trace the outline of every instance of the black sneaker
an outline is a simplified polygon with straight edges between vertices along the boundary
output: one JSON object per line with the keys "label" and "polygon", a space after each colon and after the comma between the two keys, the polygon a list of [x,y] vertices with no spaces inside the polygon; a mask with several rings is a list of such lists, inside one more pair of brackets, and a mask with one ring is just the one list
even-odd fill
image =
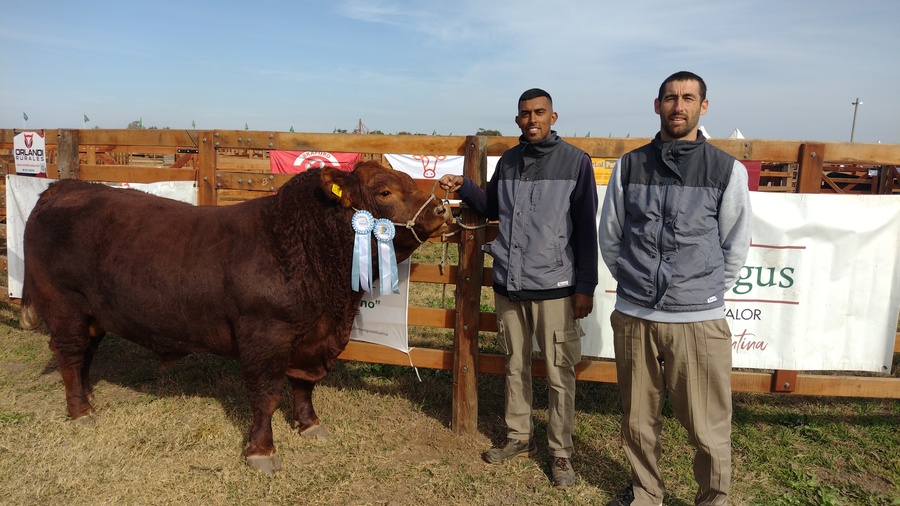
{"label": "black sneaker", "polygon": [[507,438],[503,444],[499,446],[491,448],[483,453],[482,457],[486,462],[494,464],[499,463],[517,457],[531,457],[537,454],[535,442],[531,440],[523,441]]}
{"label": "black sneaker", "polygon": [[[609,502],[607,506],[628,506],[632,504],[635,499],[633,488],[633,485],[629,485],[622,495],[622,496],[610,502]],[[661,502],[659,506],[663,506]]]}
{"label": "black sneaker", "polygon": [[570,463],[570,459],[562,457],[556,457],[551,460],[551,472],[554,486],[559,487],[567,487],[573,485],[576,480],[576,474]]}
{"label": "black sneaker", "polygon": [[607,506],[627,506],[631,505],[635,498],[633,491],[633,486],[629,485],[622,495],[622,496],[610,502],[609,502]]}

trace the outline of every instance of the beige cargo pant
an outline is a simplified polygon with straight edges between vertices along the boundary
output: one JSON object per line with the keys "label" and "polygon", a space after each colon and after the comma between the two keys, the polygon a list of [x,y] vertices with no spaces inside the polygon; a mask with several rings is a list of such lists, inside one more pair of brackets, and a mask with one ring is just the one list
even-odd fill
{"label": "beige cargo pant", "polygon": [[732,412],[731,369],[732,360],[731,333],[725,319],[691,323],[661,323],[644,320],[613,311],[610,319],[613,330],[618,382],[623,413],[621,433],[625,454],[631,466],[635,499],[633,506],[657,505],[662,503],[665,488],[658,464],[661,453],[660,433],[662,425],[661,411],[668,392],[676,417],[688,432],[689,440],[695,449],[693,468],[698,487],[695,505],[727,505],[731,476],[731,420]]}
{"label": "beige cargo pant", "polygon": [[549,452],[552,457],[571,458],[573,449],[572,434],[574,422],[574,401],[576,384],[574,367],[581,359],[581,339],[583,332],[578,321],[574,319],[571,298],[544,300],[510,301],[507,297],[495,293],[495,306],[498,322],[497,340],[506,357],[505,376],[505,420],[509,438],[527,440],[533,437],[532,403],[533,399],[531,365],[534,337],[543,356],[547,371],[548,393],[548,426],[547,431]]}

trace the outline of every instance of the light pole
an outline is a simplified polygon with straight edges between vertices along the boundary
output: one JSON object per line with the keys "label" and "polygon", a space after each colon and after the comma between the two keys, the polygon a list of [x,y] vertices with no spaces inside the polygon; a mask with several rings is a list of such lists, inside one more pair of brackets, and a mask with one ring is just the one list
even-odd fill
{"label": "light pole", "polygon": [[858,97],[855,102],[851,103],[851,105],[854,105],[854,112],[851,131],[850,142],[852,143],[854,138],[855,126],[857,114],[858,106],[862,104]]}

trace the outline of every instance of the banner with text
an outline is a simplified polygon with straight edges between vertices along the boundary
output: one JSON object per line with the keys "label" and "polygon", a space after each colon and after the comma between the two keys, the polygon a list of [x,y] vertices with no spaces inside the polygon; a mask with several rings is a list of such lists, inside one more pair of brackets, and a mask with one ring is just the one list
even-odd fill
{"label": "banner with text", "polygon": [[293,174],[300,173],[312,168],[334,167],[346,171],[352,170],[356,163],[361,160],[361,153],[324,152],[310,151],[294,151],[272,150],[269,152],[271,172],[277,174]]}
{"label": "banner with text", "polygon": [[47,167],[45,147],[44,131],[39,132],[20,132],[14,136],[14,152],[15,170],[17,174],[42,176],[46,177]]}
{"label": "banner with text", "polygon": [[[900,200],[893,196],[785,194],[751,192],[754,219],[750,252],[736,285],[727,293],[724,312],[732,332],[733,366],[739,368],[798,370],[840,370],[890,372],[900,300]],[[581,322],[587,334],[583,340],[583,353],[589,356],[613,358],[613,342],[609,316],[614,308],[616,283],[602,262],[593,313]],[[598,185],[598,195],[602,203],[606,188]]]}
{"label": "banner with text", "polygon": [[410,267],[411,261],[408,259],[398,264],[399,284],[399,293],[380,294],[379,284],[381,279],[375,279],[372,291],[364,293],[359,312],[352,328],[350,339],[378,344],[393,348],[405,353],[409,354],[407,321],[408,307],[408,295]]}

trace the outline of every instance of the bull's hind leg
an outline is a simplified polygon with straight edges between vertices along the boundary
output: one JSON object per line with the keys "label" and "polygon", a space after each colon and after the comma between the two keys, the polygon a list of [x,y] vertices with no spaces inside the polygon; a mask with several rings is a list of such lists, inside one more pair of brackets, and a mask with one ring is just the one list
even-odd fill
{"label": "bull's hind leg", "polygon": [[321,425],[320,421],[314,409],[312,401],[312,392],[315,385],[312,381],[291,377],[289,379],[291,383],[293,395],[293,420],[295,425],[301,436],[316,438],[327,438],[331,435],[325,427]]}
{"label": "bull's hind leg", "polygon": [[69,324],[65,326],[59,324],[60,320],[53,322],[48,322],[51,332],[50,347],[54,354],[58,369],[62,377],[65,388],[67,412],[72,420],[84,423],[90,422],[95,410],[90,402],[93,395],[89,377],[91,363],[95,352],[103,335],[102,330],[93,334],[89,330],[90,326],[80,318],[73,318],[68,320]]}
{"label": "bull's hind leg", "polygon": [[90,380],[90,370],[96,351],[106,332],[96,324],[92,324],[89,328],[90,342],[85,354],[84,362],[81,369],[81,378],[86,397],[91,402],[95,401]]}

